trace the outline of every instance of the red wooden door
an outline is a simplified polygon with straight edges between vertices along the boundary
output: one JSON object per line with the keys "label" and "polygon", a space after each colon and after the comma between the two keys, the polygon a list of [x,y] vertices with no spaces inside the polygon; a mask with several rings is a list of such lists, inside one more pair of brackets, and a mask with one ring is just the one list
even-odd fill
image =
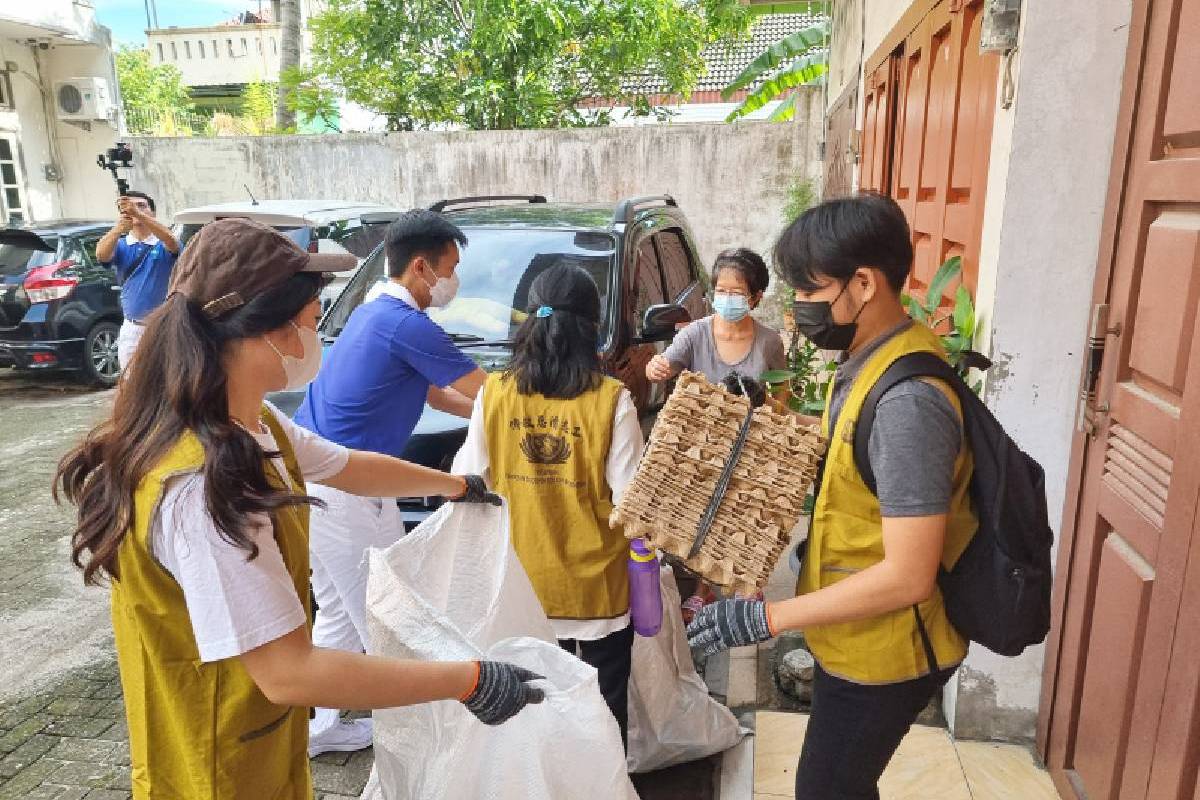
{"label": "red wooden door", "polygon": [[1105,353],[1097,388],[1094,438],[1081,434],[1075,449],[1077,503],[1068,512],[1058,558],[1054,627],[1048,649],[1039,742],[1060,793],[1069,798],[1181,800],[1200,797],[1197,779],[1200,745],[1200,541],[1197,535],[1197,505],[1200,498],[1200,351],[1196,311],[1200,300],[1200,62],[1193,49],[1200,36],[1200,0],[1135,0],[1117,145],[1095,299],[1109,308]]}

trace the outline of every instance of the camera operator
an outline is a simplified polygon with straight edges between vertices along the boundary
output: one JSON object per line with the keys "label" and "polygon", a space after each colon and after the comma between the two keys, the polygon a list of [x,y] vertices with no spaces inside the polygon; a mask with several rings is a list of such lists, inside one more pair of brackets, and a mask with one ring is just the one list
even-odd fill
{"label": "camera operator", "polygon": [[116,224],[97,244],[96,255],[100,263],[113,266],[121,289],[121,302],[124,319],[118,339],[118,358],[122,368],[127,367],[144,329],[144,319],[164,301],[171,273],[180,248],[169,228],[156,220],[154,200],[148,195],[138,191],[129,191],[117,201],[119,215]]}

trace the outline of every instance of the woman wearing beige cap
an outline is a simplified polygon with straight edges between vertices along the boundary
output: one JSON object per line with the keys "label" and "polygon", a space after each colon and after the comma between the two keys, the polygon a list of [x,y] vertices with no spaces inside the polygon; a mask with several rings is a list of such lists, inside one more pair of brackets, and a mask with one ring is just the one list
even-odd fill
{"label": "woman wearing beige cap", "polygon": [[112,415],[62,460],[55,489],[80,507],[72,555],[88,583],[111,579],[114,632],[129,725],[134,798],[311,800],[312,793],[307,754],[307,707],[381,708],[456,698],[485,723],[499,724],[543,696],[531,672],[497,662],[412,663],[314,647],[310,640],[308,514],[314,499],[303,494],[306,480],[369,496],[443,495],[465,502],[499,502],[476,476],[456,477],[379,454],[347,450],[300,428],[263,400],[268,392],[305,385],[319,369],[318,296],[326,273],[354,268],[351,256],[308,254],[272,229],[244,220],[222,220],[204,227],[179,257],[167,301],[149,317],[137,365],[118,390]]}

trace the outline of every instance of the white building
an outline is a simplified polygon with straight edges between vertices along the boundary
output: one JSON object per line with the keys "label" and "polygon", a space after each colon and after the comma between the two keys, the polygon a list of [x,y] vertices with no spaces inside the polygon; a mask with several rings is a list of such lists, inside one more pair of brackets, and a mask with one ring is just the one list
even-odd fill
{"label": "white building", "polygon": [[[262,11],[248,11],[227,22],[201,27],[166,27],[147,30],[148,49],[153,63],[173,66],[181,72],[182,80],[198,105],[219,108],[238,106],[244,85],[258,81],[275,82],[279,80],[282,27],[279,21],[279,0],[262,3]],[[306,62],[311,40],[307,27],[308,19],[324,10],[325,0],[299,0],[303,33],[301,59]]]}
{"label": "white building", "polygon": [[0,2],[0,223],[112,215],[116,192],[110,175],[99,168],[95,157],[113,144],[117,136],[120,105],[109,29],[97,24],[91,0],[38,0],[38,2]]}

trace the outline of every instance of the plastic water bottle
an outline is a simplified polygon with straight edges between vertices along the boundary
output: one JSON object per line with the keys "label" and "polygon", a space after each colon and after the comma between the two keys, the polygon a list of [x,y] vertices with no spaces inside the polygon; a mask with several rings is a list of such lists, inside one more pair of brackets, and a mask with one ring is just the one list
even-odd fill
{"label": "plastic water bottle", "polygon": [[653,637],[661,628],[663,616],[659,561],[654,551],[648,549],[641,538],[631,540],[628,565],[628,570],[630,589],[630,607],[631,621],[636,633],[644,637]]}

